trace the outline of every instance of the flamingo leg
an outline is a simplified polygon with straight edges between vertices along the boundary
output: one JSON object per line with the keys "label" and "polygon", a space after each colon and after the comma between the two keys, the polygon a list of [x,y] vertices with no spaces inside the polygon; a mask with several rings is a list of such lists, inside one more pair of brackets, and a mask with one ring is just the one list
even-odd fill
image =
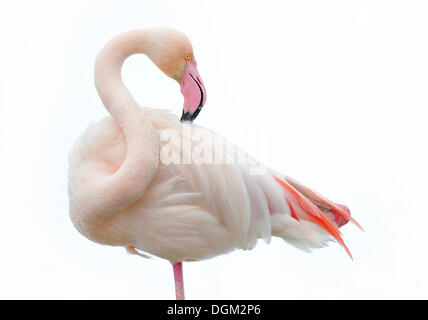
{"label": "flamingo leg", "polygon": [[175,284],[176,296],[176,300],[183,300],[185,299],[184,294],[184,288],[183,275],[182,262],[179,262],[173,265],[173,267]]}

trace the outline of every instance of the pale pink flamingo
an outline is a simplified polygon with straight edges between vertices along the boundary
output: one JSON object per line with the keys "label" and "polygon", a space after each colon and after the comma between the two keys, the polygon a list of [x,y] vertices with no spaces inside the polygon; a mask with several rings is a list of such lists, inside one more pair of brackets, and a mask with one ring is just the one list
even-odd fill
{"label": "pale pink flamingo", "polygon": [[[163,163],[160,159],[160,152],[168,143],[183,157],[182,147],[190,137],[184,134],[174,143],[163,141],[160,136],[164,130],[182,131],[207,130],[193,126],[189,122],[196,118],[206,99],[205,87],[198,72],[191,44],[184,34],[164,27],[126,32],[112,39],[98,55],[95,66],[95,84],[104,105],[111,115],[97,123],[89,126],[76,142],[69,156],[69,185],[70,213],[73,224],[84,236],[97,243],[125,247],[128,252],[145,256],[143,252],[169,260],[173,265],[177,299],[184,299],[182,262],[206,259],[238,249],[252,249],[259,238],[269,241],[272,235],[282,238],[289,243],[306,251],[325,246],[329,240],[335,239],[350,255],[338,228],[350,220],[359,226],[345,206],[335,204],[294,180],[267,168],[263,173],[252,174],[249,163],[205,163],[199,164]],[[182,120],[188,120],[182,124],[177,117],[165,111],[143,108],[138,105],[124,85],[121,78],[121,67],[126,58],[135,53],[146,54],[166,75],[179,82],[184,98]],[[246,154],[238,149],[229,148],[226,157]]]}

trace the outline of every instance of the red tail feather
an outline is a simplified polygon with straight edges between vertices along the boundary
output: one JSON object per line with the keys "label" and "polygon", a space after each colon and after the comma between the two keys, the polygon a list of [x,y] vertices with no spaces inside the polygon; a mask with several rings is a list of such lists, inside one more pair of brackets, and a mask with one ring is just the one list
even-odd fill
{"label": "red tail feather", "polygon": [[301,184],[290,177],[286,177],[285,180],[292,186],[302,194],[313,201],[326,206],[330,208],[336,212],[340,214],[348,221],[350,221],[363,231],[363,229],[355,219],[347,212],[341,207],[329,200],[307,187]]}
{"label": "red tail feather", "polygon": [[[275,176],[274,177],[276,180],[283,188],[285,193],[287,204],[289,205],[292,217],[299,221],[301,219],[313,222],[322,228],[335,238],[338,243],[342,245],[352,260],[352,256],[349,250],[343,240],[340,232],[337,226],[331,221],[327,217],[321,210],[304,195],[294,188],[288,181],[284,181]],[[344,211],[341,207],[339,210]],[[336,210],[336,207],[333,208]]]}

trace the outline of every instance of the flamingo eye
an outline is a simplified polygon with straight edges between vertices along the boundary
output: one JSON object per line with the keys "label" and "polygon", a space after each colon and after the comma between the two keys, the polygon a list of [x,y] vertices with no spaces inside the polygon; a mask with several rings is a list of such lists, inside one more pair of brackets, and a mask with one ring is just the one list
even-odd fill
{"label": "flamingo eye", "polygon": [[185,55],[185,59],[188,60],[190,59],[190,55]]}

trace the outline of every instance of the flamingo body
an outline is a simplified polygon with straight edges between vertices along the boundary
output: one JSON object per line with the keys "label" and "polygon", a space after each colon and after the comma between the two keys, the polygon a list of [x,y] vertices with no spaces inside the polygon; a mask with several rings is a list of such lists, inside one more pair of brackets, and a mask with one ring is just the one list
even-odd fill
{"label": "flamingo body", "polygon": [[[84,212],[87,205],[79,199],[87,188],[86,183],[90,183],[100,177],[114,173],[121,167],[126,155],[126,140],[119,124],[111,117],[107,117],[99,122],[90,126],[77,141],[71,153],[69,188],[72,220],[80,232],[92,240],[104,244],[126,247],[131,246],[148,253],[168,260],[172,263],[188,260],[201,260],[229,252],[235,249],[252,249],[259,238],[269,242],[272,235],[281,237],[289,243],[303,250],[308,250],[325,246],[332,238],[330,233],[314,221],[293,218],[288,201],[295,201],[292,196],[287,197],[279,182],[274,178],[280,175],[268,169],[262,174],[251,174],[249,164],[168,164],[158,161],[156,172],[145,192],[133,203],[106,221],[102,221],[94,228],[87,229]],[[159,151],[168,144],[171,148],[171,141],[161,141],[160,136],[164,130],[183,132],[195,130],[211,132],[202,128],[180,123],[177,117],[165,111],[144,108],[140,115],[151,125],[154,134],[159,142]],[[192,145],[193,149],[201,146],[190,141],[192,135],[182,136],[172,147],[179,151],[182,145]],[[224,149],[229,151],[228,158],[244,157],[246,153],[229,143]],[[99,194],[99,203],[104,202],[103,194]],[[91,197],[90,202],[98,202]],[[183,159],[183,149],[180,154]]]}

